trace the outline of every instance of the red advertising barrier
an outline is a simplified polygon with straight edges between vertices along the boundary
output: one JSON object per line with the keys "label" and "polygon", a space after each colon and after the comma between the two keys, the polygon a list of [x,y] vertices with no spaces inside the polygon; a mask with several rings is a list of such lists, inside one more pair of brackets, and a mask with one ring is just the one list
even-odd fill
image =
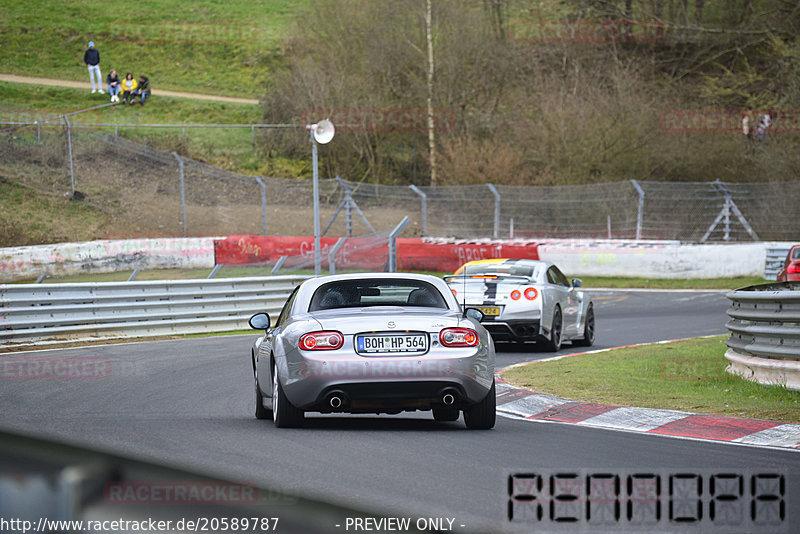
{"label": "red advertising barrier", "polygon": [[[417,238],[397,239],[397,262],[399,271],[420,270],[451,272],[467,261],[496,258],[516,258],[539,259],[537,243],[519,244],[509,244],[500,242],[484,243],[429,241]],[[234,265],[275,262],[282,256],[301,257],[313,262],[314,237],[262,236],[251,236],[241,235],[214,241],[216,264]],[[387,265],[389,241],[360,237],[348,239],[335,256],[337,269],[352,269],[384,271]],[[321,241],[323,266],[327,266],[328,251],[339,239],[335,237],[322,237]]]}

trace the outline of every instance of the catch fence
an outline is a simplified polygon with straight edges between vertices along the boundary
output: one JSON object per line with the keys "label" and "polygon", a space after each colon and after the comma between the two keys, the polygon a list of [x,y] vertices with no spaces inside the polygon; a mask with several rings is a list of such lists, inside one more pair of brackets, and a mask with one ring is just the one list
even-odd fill
{"label": "catch fence", "polygon": [[[390,231],[405,215],[411,219],[403,235],[466,238],[599,238],[679,240],[685,242],[715,242],[763,240],[797,240],[800,215],[800,181],[758,183],[625,181],[571,186],[506,186],[492,183],[456,186],[410,186],[356,182],[338,178],[320,180],[321,220],[324,236],[348,236]],[[41,191],[80,198],[98,208],[130,223],[132,230],[167,236],[194,236],[246,234],[313,235],[312,180],[260,177],[234,172],[167,151],[158,149],[106,132],[69,127],[57,117],[21,118],[17,110],[12,121],[0,122],[0,172],[5,178]],[[227,125],[253,129],[258,125]]]}

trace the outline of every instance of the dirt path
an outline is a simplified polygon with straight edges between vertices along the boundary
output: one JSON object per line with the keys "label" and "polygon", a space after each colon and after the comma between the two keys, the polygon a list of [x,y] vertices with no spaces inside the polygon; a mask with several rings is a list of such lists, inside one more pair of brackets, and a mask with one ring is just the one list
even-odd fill
{"label": "dirt path", "polygon": [[[0,74],[0,82],[6,82],[32,84],[41,85],[82,89],[89,91],[91,87],[89,81],[83,82],[64,80],[59,80],[37,77],[20,76],[11,74]],[[157,89],[152,91],[153,96],[154,95],[201,100],[207,100],[232,103],[252,104],[256,105],[260,102],[256,99],[221,96],[173,91]]]}

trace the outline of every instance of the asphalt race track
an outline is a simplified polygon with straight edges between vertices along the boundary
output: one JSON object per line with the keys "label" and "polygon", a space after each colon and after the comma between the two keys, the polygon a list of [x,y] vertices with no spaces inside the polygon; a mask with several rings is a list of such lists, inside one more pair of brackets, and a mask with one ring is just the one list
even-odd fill
{"label": "asphalt race track", "polygon": [[[510,523],[507,517],[509,471],[600,469],[698,473],[723,472],[780,473],[787,477],[786,519],[766,532],[797,532],[800,516],[800,454],[794,451],[705,442],[552,423],[520,421],[500,417],[493,431],[467,431],[462,422],[436,423],[429,414],[403,414],[395,416],[308,416],[305,429],[279,430],[253,417],[253,383],[248,350],[255,334],[100,346],[30,353],[7,354],[0,357],[32,357],[99,358],[110,363],[112,372],[103,380],[0,380],[0,428],[46,437],[281,490],[383,514],[455,518],[454,530],[520,532],[547,531],[556,524]],[[596,348],[723,333],[728,302],[721,292],[598,292],[594,292],[598,325]],[[498,354],[498,367],[551,355],[504,351]],[[675,532],[700,532],[681,524]],[[578,352],[567,344],[561,353]],[[329,532],[346,532],[332,524]],[[664,523],[648,530],[664,531]]]}

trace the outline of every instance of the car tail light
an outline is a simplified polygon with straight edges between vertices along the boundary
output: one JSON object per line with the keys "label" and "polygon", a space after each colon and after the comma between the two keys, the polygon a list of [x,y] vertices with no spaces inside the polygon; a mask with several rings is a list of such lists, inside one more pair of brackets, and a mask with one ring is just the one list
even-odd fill
{"label": "car tail light", "polygon": [[538,292],[535,288],[529,287],[524,290],[524,296],[529,300],[535,300],[538,296]]}
{"label": "car tail light", "polygon": [[520,291],[516,290],[513,290],[510,295],[513,301],[514,300],[518,300],[521,298],[521,294]]}
{"label": "car tail light", "polygon": [[457,291],[455,289],[451,289],[452,292],[454,296],[457,296]]}
{"label": "car tail light", "polygon": [[470,347],[478,345],[479,339],[478,335],[473,329],[459,328],[446,328],[441,331],[439,337],[441,344],[446,347]]}
{"label": "car tail light", "polygon": [[322,350],[335,350],[340,348],[343,344],[343,335],[337,331],[318,331],[305,334],[299,339],[299,348],[305,350],[313,351]]}
{"label": "car tail light", "polygon": [[786,272],[790,274],[799,273],[800,273],[800,263],[792,263],[787,266]]}

